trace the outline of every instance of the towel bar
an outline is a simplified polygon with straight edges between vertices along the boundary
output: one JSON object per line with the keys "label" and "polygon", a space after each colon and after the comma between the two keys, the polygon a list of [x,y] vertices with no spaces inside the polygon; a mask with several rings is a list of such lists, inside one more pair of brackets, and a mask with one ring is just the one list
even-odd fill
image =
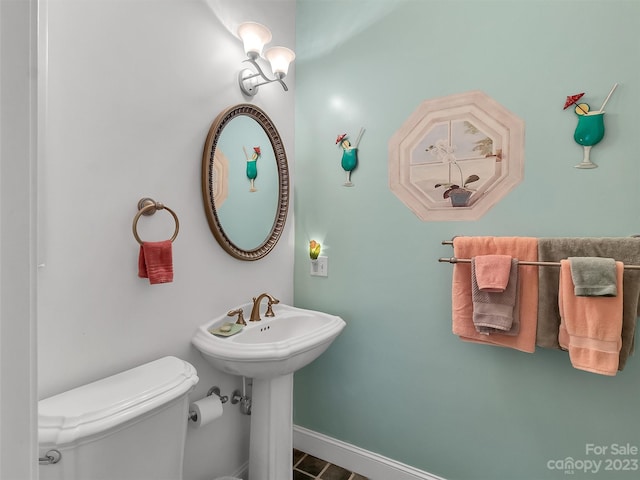
{"label": "towel bar", "polygon": [[[526,261],[519,261],[517,265],[530,266],[541,266],[545,267],[548,266],[559,267],[561,262],[548,262]],[[458,258],[454,257],[442,257],[438,259],[438,262],[443,263],[471,263],[471,259]],[[640,270],[640,265],[630,265],[624,265],[624,269],[629,270]],[[453,246],[453,239],[449,240],[444,240],[440,243],[443,245],[449,245]]]}
{"label": "towel bar", "polygon": [[[556,267],[560,267],[560,262],[551,262],[529,261],[519,261],[517,265],[528,266],[540,266],[545,267],[549,266]],[[471,259],[451,257],[442,257],[438,259],[438,262],[443,263],[450,263],[454,264],[459,263],[471,263]],[[640,265],[624,265],[624,268],[628,270],[640,270]]]}
{"label": "towel bar", "polygon": [[172,243],[176,238],[179,231],[179,221],[175,212],[168,207],[159,202],[155,202],[152,198],[141,198],[138,203],[138,213],[134,216],[132,228],[134,236],[137,242],[142,245],[143,242],[139,236],[137,230],[137,223],[140,217],[143,215],[149,216],[154,214],[158,210],[166,210],[173,216],[175,223],[175,231],[170,240]]}

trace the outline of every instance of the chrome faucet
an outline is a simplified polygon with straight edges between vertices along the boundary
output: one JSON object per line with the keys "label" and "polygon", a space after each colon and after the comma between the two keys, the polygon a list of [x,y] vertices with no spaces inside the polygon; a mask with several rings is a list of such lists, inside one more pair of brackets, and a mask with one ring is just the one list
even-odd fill
{"label": "chrome faucet", "polygon": [[266,297],[268,300],[268,304],[267,309],[265,315],[267,317],[274,317],[275,315],[272,309],[272,304],[278,304],[279,300],[267,293],[263,293],[257,297],[253,297],[253,305],[250,317],[250,322],[259,321],[261,320],[259,311],[260,307],[261,300]]}

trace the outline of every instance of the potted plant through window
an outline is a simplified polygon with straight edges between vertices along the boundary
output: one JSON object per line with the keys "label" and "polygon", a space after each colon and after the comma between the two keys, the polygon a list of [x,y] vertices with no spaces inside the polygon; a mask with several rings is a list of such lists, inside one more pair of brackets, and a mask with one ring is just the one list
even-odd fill
{"label": "potted plant through window", "polygon": [[[481,178],[477,175],[474,174],[469,176],[462,182],[462,186],[451,183],[439,183],[435,185],[435,188],[441,187],[447,187],[443,194],[443,198],[445,199],[449,198],[453,207],[467,207],[471,194],[472,196],[473,190],[466,187],[470,184],[477,181]],[[462,180],[462,173],[460,170],[461,178]]]}
{"label": "potted plant through window", "polygon": [[[453,207],[462,207],[467,206],[474,189],[467,188],[468,185],[479,180],[479,176],[474,174],[469,176],[464,180],[463,172],[460,166],[457,162],[454,153],[455,147],[449,144],[447,140],[442,139],[437,141],[434,145],[429,146],[426,150],[436,157],[442,162],[448,164],[448,181],[435,184],[434,188],[445,187],[446,189],[443,194],[444,199],[449,198]],[[453,183],[452,178],[452,166],[456,167],[460,176],[460,184]]]}

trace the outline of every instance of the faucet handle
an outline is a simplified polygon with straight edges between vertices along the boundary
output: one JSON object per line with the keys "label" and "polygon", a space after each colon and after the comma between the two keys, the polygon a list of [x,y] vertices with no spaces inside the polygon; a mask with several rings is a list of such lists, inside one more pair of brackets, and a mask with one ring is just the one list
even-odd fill
{"label": "faucet handle", "polygon": [[246,321],[244,319],[243,314],[243,310],[244,309],[240,308],[238,309],[232,310],[227,313],[227,315],[232,317],[236,315],[238,315],[238,317],[236,323],[237,324],[244,325],[242,326],[246,325]]}
{"label": "faucet handle", "polygon": [[272,307],[273,304],[277,304],[280,302],[277,298],[269,296],[268,299],[267,310],[265,314],[266,317],[275,317]]}

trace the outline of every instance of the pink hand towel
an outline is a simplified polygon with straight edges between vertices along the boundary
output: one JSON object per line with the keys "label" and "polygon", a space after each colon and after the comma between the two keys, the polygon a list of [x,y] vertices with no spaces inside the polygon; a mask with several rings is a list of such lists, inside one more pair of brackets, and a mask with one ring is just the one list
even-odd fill
{"label": "pink hand towel", "polygon": [[170,240],[156,242],[143,242],[140,248],[138,263],[138,276],[142,278],[149,278],[150,284],[169,283],[173,281],[172,244]]}
{"label": "pink hand towel", "polygon": [[473,265],[475,273],[475,280],[480,291],[488,292],[504,292],[508,285],[511,271],[512,259],[511,255],[480,255],[472,258]]}
{"label": "pink hand towel", "polygon": [[[532,354],[535,350],[538,304],[538,275],[536,266],[518,266],[520,286],[518,295],[520,328],[518,335],[507,335],[498,333],[487,335],[477,332],[473,322],[473,307],[471,287],[471,265],[459,263],[454,265],[452,287],[452,331],[463,340],[512,348]],[[471,258],[479,255],[500,254],[512,256],[522,261],[537,261],[537,238],[523,237],[457,237],[453,239],[454,255],[459,258]]]}
{"label": "pink hand towel", "polygon": [[616,279],[618,287],[618,295],[614,297],[592,297],[576,296],[571,273],[571,268],[569,260],[561,260],[558,300],[561,321],[559,330],[558,339],[561,348],[568,350],[571,363],[575,368],[595,373],[612,376],[617,374],[619,363],[619,356],[622,345],[623,305],[623,299],[622,286],[624,267],[622,262],[616,262]]}

